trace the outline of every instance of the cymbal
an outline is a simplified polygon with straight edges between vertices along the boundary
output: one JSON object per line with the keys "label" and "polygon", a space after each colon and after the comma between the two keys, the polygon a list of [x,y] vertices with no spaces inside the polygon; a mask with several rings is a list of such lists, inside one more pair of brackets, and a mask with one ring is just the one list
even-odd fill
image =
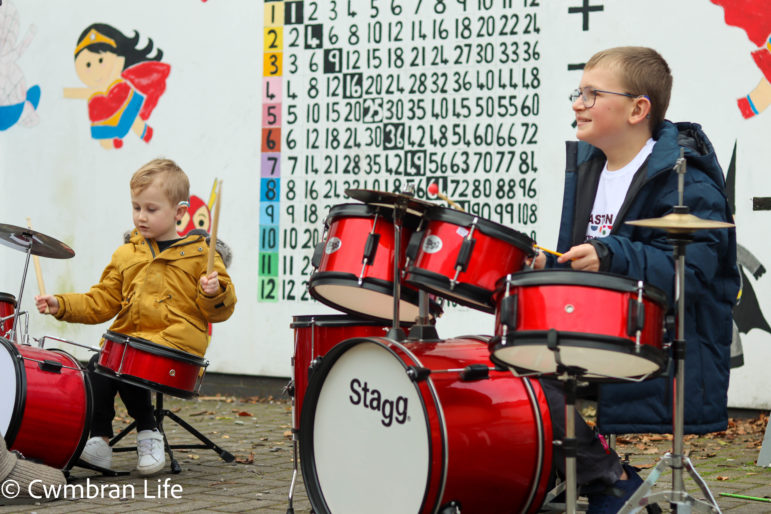
{"label": "cymbal", "polygon": [[51,237],[28,228],[15,226],[6,224],[0,224],[0,244],[25,252],[31,247],[31,254],[43,257],[61,259],[72,258],[76,253],[67,245]]}
{"label": "cymbal", "polygon": [[393,208],[398,204],[404,205],[407,212],[419,216],[429,209],[436,206],[437,204],[416,198],[406,194],[364,189],[346,189],[345,193],[352,198],[371,205]]}
{"label": "cymbal", "polygon": [[688,233],[706,229],[718,229],[734,227],[734,224],[715,220],[705,220],[688,213],[671,213],[662,217],[629,221],[626,222],[627,224],[644,227],[661,229],[671,233]]}

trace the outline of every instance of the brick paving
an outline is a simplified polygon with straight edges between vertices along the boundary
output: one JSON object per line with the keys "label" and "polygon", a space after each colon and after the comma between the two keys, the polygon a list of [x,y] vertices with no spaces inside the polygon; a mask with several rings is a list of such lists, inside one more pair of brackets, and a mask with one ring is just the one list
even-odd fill
{"label": "brick paving", "polygon": [[[166,397],[165,405],[237,458],[234,463],[226,463],[210,449],[176,450],[175,454],[182,468],[181,474],[172,474],[167,470],[146,479],[134,473],[120,477],[104,477],[92,471],[75,467],[71,474],[71,484],[83,486],[83,495],[41,504],[0,506],[0,513],[25,512],[53,513],[92,512],[104,513],[130,511],[134,513],[217,512],[252,512],[286,514],[293,464],[291,429],[291,405],[285,401],[253,401],[229,397],[182,400]],[[759,434],[734,434],[724,437],[688,437],[686,449],[696,469],[705,480],[724,513],[771,512],[771,503],[718,496],[721,492],[758,497],[771,497],[771,468],[760,468],[755,465],[763,435],[761,426]],[[619,453],[628,453],[632,464],[644,467],[642,475],[646,477],[650,469],[671,446],[671,442],[660,436],[619,437]],[[164,425],[172,444],[195,443],[195,439],[168,419]],[[295,513],[308,513],[311,507],[299,476],[293,501]],[[129,470],[137,463],[134,452],[115,453],[113,467]],[[671,472],[666,472],[653,490],[665,490],[671,485]],[[686,474],[686,486],[690,494],[697,498],[703,497]],[[133,433],[117,446],[132,446],[135,438]],[[125,418],[125,411],[119,410],[118,429]],[[86,489],[90,483],[92,495]],[[94,493],[100,486],[102,493]]]}

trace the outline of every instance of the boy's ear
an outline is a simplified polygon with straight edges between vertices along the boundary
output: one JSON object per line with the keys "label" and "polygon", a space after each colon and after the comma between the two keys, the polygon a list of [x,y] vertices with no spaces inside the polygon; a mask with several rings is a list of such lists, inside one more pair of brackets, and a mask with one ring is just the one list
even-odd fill
{"label": "boy's ear", "polygon": [[177,206],[176,208],[175,219],[177,222],[181,221],[187,211],[187,206],[185,202],[180,202]]}
{"label": "boy's ear", "polygon": [[651,110],[651,104],[649,98],[646,96],[641,96],[634,99],[634,104],[629,119],[630,123],[635,124],[648,121]]}

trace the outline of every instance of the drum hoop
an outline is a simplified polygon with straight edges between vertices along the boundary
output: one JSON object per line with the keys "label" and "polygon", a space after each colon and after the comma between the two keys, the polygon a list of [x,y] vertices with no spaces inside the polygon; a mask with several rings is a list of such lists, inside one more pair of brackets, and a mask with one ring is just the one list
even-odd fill
{"label": "drum hoop", "polygon": [[14,309],[17,305],[17,302],[15,297],[13,294],[2,292],[0,292],[0,301],[13,304]]}
{"label": "drum hoop", "polygon": [[[354,316],[360,316],[366,319],[384,321],[390,318],[381,318],[374,316],[339,305],[318,294],[314,287],[318,285],[349,285],[353,283],[358,283],[358,279],[352,273],[338,272],[317,272],[309,279],[308,289],[309,293],[313,298],[327,306]],[[368,277],[363,279],[362,283],[358,288],[367,290],[387,296],[393,296],[393,283],[380,279]],[[414,306],[418,306],[418,292],[401,287],[401,300]],[[430,301],[430,312],[436,314],[440,310],[436,301]],[[400,324],[406,326],[414,325],[415,321],[401,320]]]}
{"label": "drum hoop", "polygon": [[193,391],[185,390],[165,385],[142,378],[126,373],[117,374],[113,369],[103,367],[97,363],[94,370],[101,375],[148,389],[164,394],[186,399],[190,399],[198,396],[202,381],[202,377],[197,378],[195,387]]}
{"label": "drum hoop", "polygon": [[[307,456],[301,460],[301,467],[309,499],[314,512],[328,514],[332,513],[324,498],[316,471],[313,435],[313,426],[316,414],[315,410],[319,397],[321,388],[332,366],[349,348],[362,343],[374,343],[392,354],[406,370],[405,362],[394,349],[382,343],[376,338],[355,337],[341,342],[334,346],[322,359],[321,364],[309,378],[300,419],[299,441],[300,453]],[[446,429],[443,412],[439,409],[437,414],[440,421],[443,441],[442,455],[443,467],[439,494],[436,500],[441,501],[446,481],[447,453]],[[433,472],[431,456],[433,449],[429,443],[429,464],[423,499],[420,504],[425,506]],[[427,432],[430,437],[431,431],[428,413],[426,409],[425,401],[417,383],[413,382],[421,401],[419,402],[422,408]],[[413,354],[397,341],[387,340],[392,344],[397,345],[408,357],[413,358]],[[437,399],[433,384],[427,379],[434,403],[441,409]],[[310,409],[309,405],[313,405],[313,413]],[[415,362],[420,366],[420,360]]]}
{"label": "drum hoop", "polygon": [[[405,282],[411,285],[425,289],[430,291],[449,300],[468,307],[490,313],[495,313],[495,306],[493,300],[492,292],[474,285],[461,282],[456,283],[453,290],[462,293],[464,297],[449,294],[450,279],[444,275],[413,266],[408,267]],[[416,281],[413,276],[421,277],[425,281]],[[480,302],[475,303],[466,299],[469,298]]]}
{"label": "drum hoop", "polygon": [[13,343],[4,337],[0,337],[0,345],[7,349],[11,357],[15,369],[16,381],[16,396],[14,400],[13,413],[9,422],[9,426],[4,435],[7,447],[10,448],[14,443],[21,425],[26,404],[26,392],[27,388],[26,371],[23,365],[23,357]]}
{"label": "drum hoop", "polygon": [[[393,213],[394,209],[386,206],[380,205],[352,203],[345,203],[336,205],[330,208],[324,225],[328,227],[333,220],[344,218],[371,218],[378,215],[393,224]],[[413,230],[419,225],[420,218],[413,213],[407,212],[404,216],[403,221],[404,225]]]}
{"label": "drum hoop", "polygon": [[[621,292],[638,293],[638,281],[626,276],[605,272],[592,272],[562,269],[548,269],[546,270],[524,270],[499,279],[496,289],[499,293],[505,290],[506,285],[513,286],[532,286],[551,285],[584,286]],[[668,304],[666,294],[660,288],[648,283],[643,283],[643,296],[664,307]]]}
{"label": "drum hoop", "polygon": [[[589,334],[576,332],[558,331],[559,339],[571,345],[590,349],[607,350],[612,346],[612,353],[621,353],[629,355],[635,353],[635,342],[629,339],[599,334]],[[533,373],[535,370],[512,365],[505,362],[495,355],[496,350],[509,347],[524,346],[544,345],[549,331],[514,331],[502,336],[497,336],[491,341],[489,346],[492,360],[495,364],[514,369],[518,372]],[[641,345],[638,355],[642,358],[658,366],[658,370],[648,375],[647,378],[653,378],[662,374],[667,368],[668,355],[666,351],[647,345]],[[593,375],[582,379],[594,382],[619,382],[614,378],[597,377]],[[619,377],[622,379],[632,380],[636,377]]]}
{"label": "drum hoop", "polygon": [[474,219],[477,218],[477,230],[489,236],[502,240],[515,246],[521,250],[527,253],[527,256],[532,256],[536,253],[533,247],[535,241],[527,235],[498,223],[469,213],[438,206],[430,208],[427,212],[425,217],[430,221],[445,221],[459,226],[470,227]]}
{"label": "drum hoop", "polygon": [[205,359],[180,350],[162,345],[140,338],[126,335],[111,331],[107,331],[103,336],[103,338],[115,343],[122,344],[127,344],[129,347],[145,351],[150,354],[169,358],[205,368],[210,364]]}
{"label": "drum hoop", "polygon": [[297,315],[293,316],[293,320],[290,325],[290,329],[307,328],[315,326],[322,327],[338,327],[361,326],[381,326],[384,324],[373,319],[360,318],[346,314],[322,314],[318,315]]}
{"label": "drum hoop", "polygon": [[546,467],[544,461],[546,441],[554,435],[547,438],[546,429],[543,417],[533,385],[529,378],[523,377],[522,383],[529,400],[537,434],[537,452],[531,487],[525,504],[520,511],[528,513],[534,501],[543,480],[548,477],[549,472],[544,475]]}

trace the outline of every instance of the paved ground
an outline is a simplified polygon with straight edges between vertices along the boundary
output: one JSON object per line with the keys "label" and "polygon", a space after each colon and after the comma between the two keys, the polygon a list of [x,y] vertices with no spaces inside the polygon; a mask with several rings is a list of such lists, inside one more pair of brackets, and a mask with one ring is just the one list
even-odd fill
{"label": "paved ground", "polygon": [[[236,457],[236,462],[226,464],[211,450],[176,450],[182,469],[181,474],[161,473],[146,480],[134,474],[124,477],[106,478],[80,467],[72,471],[72,484],[84,486],[78,497],[39,504],[0,507],[0,513],[21,512],[59,513],[80,512],[236,512],[287,513],[287,499],[292,473],[291,406],[285,401],[209,397],[195,400],[166,399],[166,405]],[[771,512],[771,503],[718,496],[721,492],[764,498],[771,497],[771,468],[760,468],[755,465],[767,417],[762,417],[752,422],[740,421],[726,433],[715,437],[689,438],[685,445],[695,467],[705,480],[724,512]],[[632,464],[644,467],[643,477],[672,444],[663,436],[635,436],[619,440],[620,453],[629,453]],[[309,512],[310,506],[300,479],[296,488],[294,508],[296,513]],[[170,421],[165,427],[174,444],[193,442],[192,438]],[[135,463],[134,453],[119,453],[114,460],[118,467],[131,469]],[[671,473],[667,473],[656,485],[656,490],[666,490],[670,483]],[[689,493],[701,498],[692,481],[686,480]],[[115,425],[125,422],[125,414]]]}

